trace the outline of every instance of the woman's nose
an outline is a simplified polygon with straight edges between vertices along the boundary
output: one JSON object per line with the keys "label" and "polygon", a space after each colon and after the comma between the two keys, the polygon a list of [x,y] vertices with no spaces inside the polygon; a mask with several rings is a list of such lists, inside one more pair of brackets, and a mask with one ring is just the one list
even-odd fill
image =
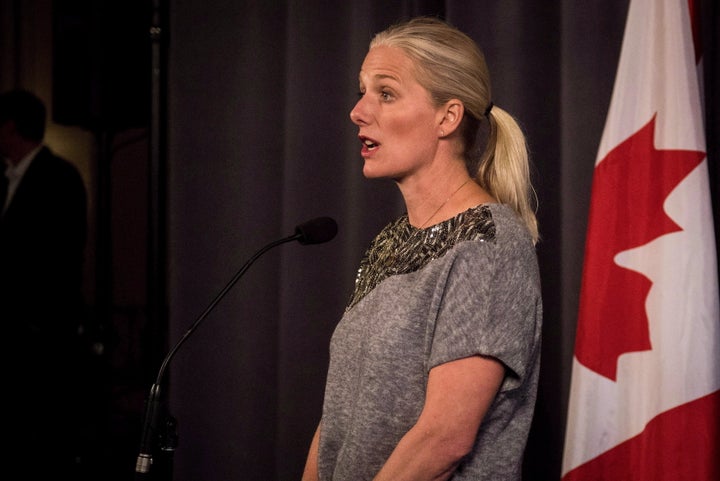
{"label": "woman's nose", "polygon": [[350,113],[350,119],[354,124],[359,125],[367,123],[366,116],[367,115],[363,107],[363,100],[364,99],[360,98],[353,108]]}

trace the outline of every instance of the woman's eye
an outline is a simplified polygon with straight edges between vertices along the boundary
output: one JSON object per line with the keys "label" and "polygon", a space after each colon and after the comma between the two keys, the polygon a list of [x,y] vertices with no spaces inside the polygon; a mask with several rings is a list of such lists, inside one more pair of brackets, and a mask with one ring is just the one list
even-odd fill
{"label": "woman's eye", "polygon": [[381,91],[380,94],[381,99],[387,101],[391,100],[391,96],[392,97],[390,93],[385,91]]}
{"label": "woman's eye", "polygon": [[364,96],[365,92],[361,90],[357,92],[357,94],[358,98],[362,98]]}

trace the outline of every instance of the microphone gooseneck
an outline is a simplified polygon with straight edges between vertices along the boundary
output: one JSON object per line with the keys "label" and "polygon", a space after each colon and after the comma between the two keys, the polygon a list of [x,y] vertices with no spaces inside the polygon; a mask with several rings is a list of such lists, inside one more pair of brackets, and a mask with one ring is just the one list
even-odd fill
{"label": "microphone gooseneck", "polygon": [[302,245],[318,244],[327,242],[333,239],[337,233],[337,225],[334,219],[327,217],[320,217],[305,222],[296,226],[294,234],[269,243],[257,251],[242,267],[216,296],[213,300],[169,352],[164,359],[158,372],[155,382],[151,388],[147,402],[140,448],[140,452],[137,458],[135,472],[141,475],[147,474],[152,464],[152,456],[153,446],[157,433],[157,424],[160,411],[160,387],[166,370],[171,360],[179,349],[220,301],[257,259],[269,250],[279,245],[297,240]]}

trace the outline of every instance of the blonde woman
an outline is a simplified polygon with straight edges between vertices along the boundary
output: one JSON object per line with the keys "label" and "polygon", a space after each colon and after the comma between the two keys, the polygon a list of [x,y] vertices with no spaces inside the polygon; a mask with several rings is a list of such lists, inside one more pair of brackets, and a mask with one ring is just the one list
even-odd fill
{"label": "blonde woman", "polygon": [[331,339],[330,360],[322,416],[309,450],[302,481],[518,480],[534,407],[539,373],[542,305],[535,245],[538,238],[525,139],[513,117],[492,103],[489,76],[482,53],[471,39],[440,19],[418,18],[386,29],[373,38],[359,74],[360,97],[349,117],[357,127],[365,178],[393,178],[406,204],[406,214],[391,222],[373,240],[361,262],[353,295]]}

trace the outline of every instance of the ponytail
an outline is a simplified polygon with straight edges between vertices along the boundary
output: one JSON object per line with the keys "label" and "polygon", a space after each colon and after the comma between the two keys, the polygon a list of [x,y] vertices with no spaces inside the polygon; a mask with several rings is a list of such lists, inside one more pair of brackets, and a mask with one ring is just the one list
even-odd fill
{"label": "ponytail", "polygon": [[490,126],[490,130],[485,150],[481,156],[475,176],[475,180],[494,197],[500,202],[511,206],[525,223],[535,244],[539,238],[537,221],[535,213],[536,195],[531,183],[528,150],[524,134],[517,122],[509,113],[494,105],[487,115]]}

